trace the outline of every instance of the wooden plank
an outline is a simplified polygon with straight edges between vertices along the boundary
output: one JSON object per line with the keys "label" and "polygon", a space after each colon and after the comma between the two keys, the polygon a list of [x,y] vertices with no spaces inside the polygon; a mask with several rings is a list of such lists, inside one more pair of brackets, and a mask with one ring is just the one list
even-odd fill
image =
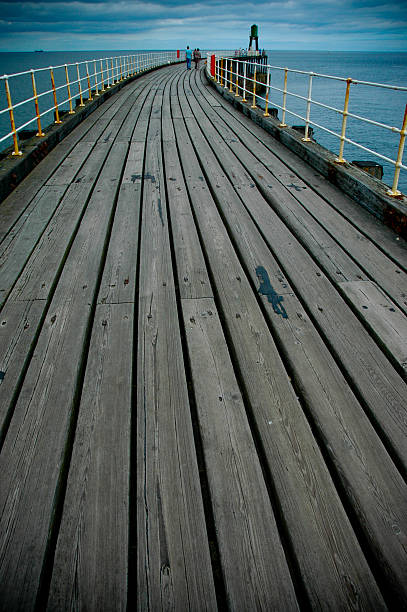
{"label": "wooden plank", "polygon": [[[294,197],[287,188],[280,183],[281,177],[286,170],[280,162],[276,170],[273,166],[273,158],[269,159],[269,163],[266,168],[254,155],[262,144],[256,139],[252,138],[248,144],[249,150],[238,140],[238,134],[227,125],[215,120],[218,115],[213,111],[209,111],[211,122],[201,119],[201,124],[211,141],[218,136],[219,129],[227,145],[223,142],[216,147],[222,149],[222,156],[223,162],[228,168],[228,175],[234,185],[251,184],[256,183],[263,194],[306,248],[316,259],[330,277],[337,281],[365,279],[365,273],[338,244],[320,223],[299,205],[298,197],[305,198],[303,190],[307,190],[306,186],[294,186],[301,191],[300,196]],[[201,107],[197,105],[196,100],[190,100],[196,117],[201,113]],[[293,186],[294,177],[292,173],[287,175],[286,185]],[[251,174],[245,179],[244,169]],[[271,172],[278,173],[279,181]],[[216,121],[216,131],[212,125]]]}
{"label": "wooden plank", "polygon": [[129,304],[97,305],[79,411],[63,513],[56,548],[47,610],[63,610],[74,609],[99,610],[106,609],[124,611],[127,605],[129,504],[131,411],[133,322],[133,306]]}
{"label": "wooden plank", "polygon": [[228,606],[233,610],[252,610],[257,609],[298,610],[297,601],[257,453],[248,422],[243,400],[236,380],[214,300],[206,299],[182,299],[182,306],[197,409],[220,553],[220,560],[225,581]]}
{"label": "wooden plank", "polygon": [[[261,199],[255,203],[260,205],[256,212],[253,208],[253,194],[251,188],[246,188],[246,196],[242,197],[276,256],[284,263],[284,270],[296,292],[303,300],[331,347],[366,404],[373,418],[377,422],[399,459],[399,468],[405,471],[407,460],[405,441],[407,424],[405,417],[407,406],[405,384],[392,367],[358,320],[349,309],[309,255],[266,202]],[[216,149],[211,138],[211,142],[217,151],[220,159],[222,151]],[[198,138],[200,132],[195,129],[194,137]],[[192,121],[186,119],[190,128],[194,125]],[[240,192],[241,198],[245,186],[241,186]],[[227,165],[222,167],[227,174]]]}
{"label": "wooden plank", "polygon": [[10,408],[17,386],[22,380],[22,376],[25,368],[28,364],[28,356],[32,348],[44,308],[44,303],[40,301],[29,301],[18,303],[7,303],[2,310],[0,316],[0,370],[1,374],[0,387],[0,439],[2,443],[10,416]]}
{"label": "wooden plank", "polygon": [[[395,232],[385,226],[365,209],[359,205],[296,155],[250,119],[236,110],[210,87],[215,97],[220,102],[220,108],[216,109],[220,117],[224,119],[227,125],[232,126],[239,132],[239,138],[251,148],[248,142],[253,142],[253,136],[268,148],[264,162],[268,165],[272,157],[274,165],[277,157],[294,174],[296,179],[301,177],[302,181],[325,201],[332,208],[336,210],[349,221],[364,235],[380,249],[406,270],[407,248],[404,241],[399,239]],[[201,82],[197,81],[197,85],[201,91],[205,88],[206,77],[202,74]]]}
{"label": "wooden plank", "polygon": [[36,603],[43,564],[52,531],[52,524],[58,501],[66,453],[70,452],[69,442],[71,438],[82,365],[88,334],[88,326],[97,284],[100,265],[118,183],[119,169],[123,161],[122,149],[124,145],[118,144],[115,165],[105,166],[98,184],[103,185],[103,200],[98,195],[98,185],[90,201],[60,278],[23,383],[1,454],[0,461],[3,476],[0,494],[0,542],[1,556],[0,567],[1,599],[6,609],[21,610],[33,610]]}
{"label": "wooden plank", "polygon": [[205,263],[199,243],[198,233],[193,219],[181,167],[179,163],[176,145],[174,141],[167,141],[162,144],[165,162],[166,180],[169,202],[175,253],[178,275],[178,284],[181,298],[188,298],[211,297],[212,293]]}
{"label": "wooden plank", "polygon": [[98,299],[99,303],[115,303],[134,302],[136,287],[137,262],[139,235],[140,204],[142,184],[142,174],[145,144],[136,142],[131,144],[123,177],[120,187],[118,202],[114,219],[111,236]]}
{"label": "wooden plank", "polygon": [[[260,286],[256,271],[260,265],[266,270],[271,284],[282,299],[287,319],[276,313],[266,294],[262,296],[265,314],[279,341],[279,346],[288,361],[293,376],[314,424],[335,467],[337,477],[356,512],[360,526],[370,547],[370,553],[375,559],[379,575],[386,577],[385,589],[389,598],[399,604],[406,597],[403,574],[407,563],[406,554],[398,534],[399,525],[407,525],[406,486],[372,426],[348,385],[336,363],[286,279],[279,264],[272,256],[269,249],[232,185],[223,179],[208,151],[204,152],[204,146],[201,142],[199,147],[207,178],[210,182],[220,209],[254,286]],[[252,211],[264,201],[257,190],[249,188],[245,200],[250,199]],[[397,516],[397,529],[392,529],[393,518]],[[193,132],[194,143],[199,143],[198,134]]]}
{"label": "wooden plank", "polygon": [[61,142],[56,145],[52,151],[52,155],[47,155],[0,205],[0,242],[16,221],[22,212],[35,196],[40,188],[43,186],[80,140],[101,117],[115,101],[115,97],[112,97],[94,111],[69,134]]}
{"label": "wooden plank", "polygon": [[[108,145],[98,145],[84,166],[75,183],[70,186],[60,204],[56,213],[43,233],[24,268],[16,269],[15,274],[16,283],[10,296],[11,300],[47,299],[57,276],[59,268],[64,260],[76,231],[80,220],[88,201],[101,167],[107,156],[110,149]],[[47,189],[62,189],[53,187]]]}
{"label": "wooden plank", "polygon": [[67,157],[63,160],[61,164],[54,173],[48,180],[46,184],[49,185],[65,185],[67,186],[73,182],[76,175],[80,168],[84,163],[94,147],[94,143],[79,141],[77,145],[72,150]]}
{"label": "wooden plank", "polygon": [[53,186],[49,187],[45,186],[38,193],[28,208],[20,218],[1,246],[0,257],[0,287],[4,292],[3,299],[0,305],[1,306],[35,247],[45,228],[54,214],[64,194],[65,187],[57,186]]}
{"label": "wooden plank", "polygon": [[[407,273],[385,255],[368,239],[331,208],[326,206],[326,202],[318,196],[296,177],[295,181],[291,176],[285,174],[278,176],[282,183],[291,191],[296,191],[301,205],[323,224],[324,228],[359,265],[363,271],[383,289],[398,305],[407,315]],[[407,252],[404,261],[404,266],[407,267]]]}
{"label": "wooden plank", "polygon": [[[209,481],[214,515],[228,602],[231,609],[252,609],[256,608],[297,609],[294,590],[279,537],[275,520],[239,388],[233,370],[213,298],[207,299],[183,299],[182,303],[194,389]],[[181,298],[196,298],[202,295],[202,277],[204,273],[207,296],[211,289],[183,179],[175,142],[171,139],[163,143],[169,202]],[[168,88],[164,97],[163,122],[170,122]]]}
{"label": "wooden plank", "polygon": [[186,609],[213,610],[217,607],[213,581],[201,494],[180,336],[169,242],[165,192],[161,153],[160,117],[154,114],[154,109],[161,109],[161,101],[158,97],[152,111],[152,123],[148,133],[144,185],[141,248],[137,365],[137,609]]}
{"label": "wooden plank", "polygon": [[399,365],[407,372],[407,318],[376,284],[370,281],[358,281],[360,282],[340,283],[340,290],[345,294],[355,307],[362,317],[369,325],[372,331],[377,337],[386,352],[390,354]]}
{"label": "wooden plank", "polygon": [[[184,144],[180,151],[185,176],[195,177],[187,181],[191,201],[202,235],[206,251],[238,365],[261,439],[278,501],[301,576],[301,580],[311,606],[348,606],[357,588],[358,596],[368,606],[382,608],[383,602],[341,504],[292,386],[244,272],[233,250],[218,213],[208,192],[203,196],[202,190],[193,190],[191,186],[201,183],[197,177],[198,161],[192,148],[186,145],[185,126],[180,120],[173,120],[178,140]],[[181,109],[186,102],[181,96],[180,103]],[[342,569],[338,574],[338,558]]]}

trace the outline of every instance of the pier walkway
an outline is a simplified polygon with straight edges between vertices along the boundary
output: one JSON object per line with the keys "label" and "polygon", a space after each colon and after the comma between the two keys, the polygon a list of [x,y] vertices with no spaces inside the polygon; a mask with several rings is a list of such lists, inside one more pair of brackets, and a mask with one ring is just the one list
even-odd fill
{"label": "pier walkway", "polygon": [[178,64],[141,76],[103,104],[52,151],[0,206],[0,417],[1,421],[0,552],[0,610],[240,610],[403,610],[407,604],[407,392],[407,254],[405,243],[225,101],[210,86],[203,71],[188,71]]}

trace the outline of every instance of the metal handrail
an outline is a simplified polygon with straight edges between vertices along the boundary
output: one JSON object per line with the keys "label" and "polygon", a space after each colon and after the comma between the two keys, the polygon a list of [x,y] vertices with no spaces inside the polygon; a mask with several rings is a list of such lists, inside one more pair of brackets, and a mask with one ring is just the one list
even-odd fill
{"label": "metal handrail", "polygon": [[[264,98],[256,90],[256,86],[260,85],[256,78],[256,70],[260,67],[255,61],[241,60],[230,53],[208,52],[207,68],[208,76],[215,79],[223,87],[228,88],[231,92],[234,85],[236,97],[241,92],[242,101],[246,102],[246,94],[253,94],[252,109],[257,107],[256,100],[262,100],[265,105],[264,116],[269,117],[270,92],[278,92],[284,96],[282,106],[273,101],[273,105],[282,112],[282,120],[278,126],[282,128],[288,127],[285,121],[287,113],[305,122],[305,132],[303,141],[307,143],[313,142],[308,134],[310,126],[316,127],[339,139],[339,153],[335,161],[340,164],[347,163],[343,156],[345,142],[355,146],[395,166],[392,188],[386,193],[394,198],[402,195],[398,188],[399,175],[401,170],[407,170],[407,166],[402,163],[405,140],[407,133],[407,103],[405,107],[404,117],[400,128],[382,123],[349,111],[350,86],[355,84],[398,91],[407,92],[407,87],[383,84],[294,69],[266,64],[261,66],[262,70],[266,70],[266,83],[261,83],[267,91]],[[356,120],[399,134],[398,150],[396,159],[392,159],[361,144],[351,139],[346,136],[347,121],[349,117]],[[314,78],[335,80],[346,84],[345,99],[343,109],[339,109],[312,98],[312,86]],[[342,116],[342,125],[340,134],[329,128],[311,120],[311,109],[316,106],[334,112]],[[287,89],[288,73],[304,75],[308,77],[308,90],[304,96]],[[306,102],[306,110],[305,117],[288,108],[287,97],[298,99]],[[284,71],[284,89],[272,85],[272,71]],[[252,83],[250,92],[247,87],[247,83]],[[214,55],[215,59],[212,64],[210,58]]]}
{"label": "metal handrail", "polygon": [[[27,70],[9,75],[5,74],[0,76],[0,81],[4,82],[7,104],[5,108],[0,109],[0,116],[9,112],[11,130],[6,134],[0,135],[0,143],[13,138],[13,156],[21,156],[22,152],[19,147],[19,133],[31,124],[36,123],[38,130],[36,136],[41,138],[45,135],[42,129],[41,120],[47,114],[54,112],[55,118],[54,123],[62,123],[59,116],[61,110],[68,105],[68,114],[75,114],[73,106],[74,100],[80,106],[84,106],[83,92],[88,92],[88,99],[92,100],[111,87],[116,83],[130,78],[137,74],[162,65],[183,61],[177,51],[167,51],[163,52],[153,52],[135,53],[131,55],[110,57],[86,60],[78,62]],[[29,74],[31,79],[32,96],[13,104],[13,91],[11,85],[14,79],[26,77]],[[15,111],[30,103],[34,103],[34,115],[28,120],[16,126]],[[38,93],[35,75],[48,72],[51,80],[51,88]],[[45,110],[40,110],[38,101],[47,96],[52,96],[53,104]],[[70,70],[76,72],[74,79],[70,75]],[[58,86],[55,82],[55,74],[58,74]],[[61,94],[63,99],[57,100]]]}

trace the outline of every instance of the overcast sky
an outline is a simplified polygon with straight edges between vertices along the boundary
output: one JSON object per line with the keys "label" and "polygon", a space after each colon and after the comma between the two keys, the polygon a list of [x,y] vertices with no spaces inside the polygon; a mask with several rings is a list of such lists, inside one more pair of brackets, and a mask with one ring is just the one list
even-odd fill
{"label": "overcast sky", "polygon": [[276,0],[255,2],[248,0],[207,0],[197,1],[175,0],[76,0],[0,1],[0,51],[69,50],[184,49],[186,44],[203,49],[231,49],[247,46],[250,24],[259,24],[260,46],[269,49],[282,49],[380,51],[407,51],[407,0]]}

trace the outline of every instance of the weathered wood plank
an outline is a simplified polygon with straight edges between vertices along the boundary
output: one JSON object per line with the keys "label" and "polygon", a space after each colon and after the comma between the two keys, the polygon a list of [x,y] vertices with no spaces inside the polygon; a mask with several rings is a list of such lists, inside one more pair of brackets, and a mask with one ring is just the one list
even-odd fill
{"label": "weathered wood plank", "polygon": [[[407,431],[406,411],[407,405],[405,384],[393,368],[359,321],[343,301],[321,270],[267,203],[261,199],[255,200],[256,206],[260,205],[259,209],[253,206],[253,193],[250,187],[240,186],[240,194],[273,251],[280,260],[284,262],[284,271],[298,295],[302,297],[310,313],[319,326],[354,385],[361,395],[371,414],[389,441],[399,459],[399,467],[404,470],[407,463],[405,439]],[[188,127],[195,130],[197,138],[199,133],[191,120],[187,118]],[[217,149],[211,138],[211,142],[222,160],[222,149]],[[227,174],[227,165],[222,168]]]}
{"label": "weathered wood plank", "polygon": [[387,227],[380,221],[330,182],[271,135],[242,113],[237,113],[233,107],[211,87],[207,85],[208,81],[205,73],[200,72],[200,80],[196,82],[199,88],[210,92],[206,95],[213,96],[219,103],[221,108],[217,109],[219,116],[223,118],[228,125],[236,125],[239,133],[239,137],[244,143],[248,131],[266,145],[273,157],[277,157],[282,162],[297,176],[301,177],[304,182],[324,199],[328,205],[337,210],[361,232],[371,240],[384,252],[400,265],[406,260],[407,245],[397,235],[394,231]]}
{"label": "weathered wood plank", "polygon": [[[295,193],[302,206],[322,224],[325,229],[349,255],[359,264],[360,268],[384,290],[398,305],[407,315],[407,273],[395,263],[387,257],[367,238],[350,224],[340,215],[330,207],[298,178],[293,179],[291,175],[283,174],[278,177],[286,188]],[[407,267],[407,252],[404,261],[404,266]]]}
{"label": "weathered wood plank", "polygon": [[25,368],[28,363],[28,356],[32,347],[45,304],[41,301],[29,301],[31,302],[14,303],[8,302],[2,310],[0,316],[0,405],[0,444],[2,443],[8,420],[10,416],[9,411],[16,389],[21,380]]}
{"label": "weathered wood plank", "polygon": [[[270,283],[282,301],[287,319],[276,313],[268,299],[269,295],[263,295],[265,313],[280,343],[280,347],[289,362],[291,372],[306,404],[309,413],[331,458],[348,499],[353,506],[381,576],[386,576],[388,597],[399,604],[405,597],[403,572],[407,563],[406,554],[398,533],[399,525],[402,532],[407,524],[406,487],[380,440],[348,385],[336,363],[299,301],[266,244],[259,235],[258,230],[230,183],[223,180],[207,151],[203,156],[206,176],[212,184],[213,192],[254,286],[260,286],[256,272],[260,266],[267,271]],[[246,199],[250,198],[252,209],[256,207],[256,199],[263,201],[257,189],[249,189]],[[396,516],[397,532],[391,527]],[[199,143],[198,135],[194,131],[194,143]]]}
{"label": "weathered wood plank", "polygon": [[46,183],[48,185],[56,185],[67,186],[72,183],[81,166],[83,165],[94,147],[94,143],[78,141],[78,143],[67,156]]}
{"label": "weathered wood plank", "polygon": [[85,164],[80,175],[75,182],[67,190],[54,216],[46,227],[25,266],[15,270],[16,283],[10,296],[11,300],[47,299],[49,295],[59,269],[66,255],[88,201],[101,167],[108,155],[110,149],[108,145],[96,145],[92,155]]}
{"label": "weathered wood plank", "polygon": [[[33,610],[38,592],[43,564],[52,531],[52,524],[63,478],[64,463],[70,451],[69,442],[73,427],[76,401],[88,331],[88,325],[97,284],[100,264],[118,183],[117,166],[112,165],[104,167],[99,183],[103,181],[104,195],[102,201],[97,194],[97,185],[74,241],[50,306],[22,386],[0,457],[3,483],[0,493],[0,550],[0,596],[4,609]],[[121,151],[124,145],[118,144],[116,163],[123,163]]]}
{"label": "weathered wood plank", "polygon": [[91,611],[109,610],[125,611],[127,606],[130,456],[133,322],[133,306],[129,304],[97,305],[80,405],[63,513],[57,542],[47,610],[85,609]]}
{"label": "weathered wood plank", "polygon": [[1,245],[0,260],[0,289],[4,291],[3,299],[0,305],[1,306],[35,247],[46,226],[56,210],[64,194],[65,187],[57,186],[53,186],[49,187],[45,186],[39,192],[27,209],[14,226],[12,231],[8,235]]}
{"label": "weathered wood plank", "polygon": [[0,205],[0,242],[16,221],[22,212],[36,195],[39,189],[51,178],[52,174],[56,171],[80,140],[100,119],[116,101],[116,97],[112,97],[94,111],[69,134],[65,137],[63,141],[57,144],[52,151],[52,155],[47,155]]}
{"label": "weathered wood plank", "polygon": [[407,318],[404,314],[384,293],[374,282],[368,281],[340,283],[340,289],[349,299],[359,312],[361,316],[367,322],[382,345],[386,353],[390,354],[399,365],[407,372]]}
{"label": "weathered wood plank", "polygon": [[[193,383],[214,515],[228,602],[231,609],[296,609],[297,605],[292,583],[281,544],[257,453],[248,422],[239,388],[235,377],[213,298],[207,299],[194,299],[212,293],[189,202],[178,156],[170,114],[168,87],[164,95],[163,120],[171,125],[165,129],[170,139],[163,143],[163,148],[178,278],[182,303]],[[275,590],[276,582],[281,586]]]}
{"label": "weathered wood plank", "polygon": [[172,222],[172,228],[174,240],[174,247],[177,264],[179,289],[181,298],[196,297],[210,297],[212,292],[202,252],[199,246],[199,240],[195,224],[192,215],[185,184],[177,155],[176,143],[172,141],[163,142],[167,188],[169,200],[169,205]]}
{"label": "weathered wood plank", "polygon": [[[180,609],[213,610],[217,607],[212,575],[201,494],[181,345],[173,274],[171,264],[161,148],[160,117],[155,115],[148,133],[144,183],[140,275],[137,367],[137,591],[138,609]],[[161,108],[160,96],[152,110]]]}
{"label": "weathered wood plank", "polygon": [[214,300],[210,299],[183,299],[182,304],[195,397],[208,477],[222,567],[229,607],[233,610],[298,610],[297,601],[257,453],[248,422],[241,394],[236,380]]}
{"label": "weathered wood plank", "polygon": [[[288,530],[304,588],[311,606],[338,606],[340,601],[344,607],[350,606],[357,589],[358,595],[369,606],[381,608],[383,603],[372,576],[349,523],[290,382],[279,355],[244,272],[235,255],[218,213],[208,191],[193,190],[192,185],[200,184],[196,171],[199,165],[192,147],[186,146],[185,125],[179,120],[174,120],[177,137],[184,144],[180,152],[185,174],[195,178],[186,181],[191,201],[201,230],[207,255],[240,372],[262,442],[284,522]],[[180,107],[184,106],[185,100],[180,95]],[[338,559],[342,569],[338,574]]]}

